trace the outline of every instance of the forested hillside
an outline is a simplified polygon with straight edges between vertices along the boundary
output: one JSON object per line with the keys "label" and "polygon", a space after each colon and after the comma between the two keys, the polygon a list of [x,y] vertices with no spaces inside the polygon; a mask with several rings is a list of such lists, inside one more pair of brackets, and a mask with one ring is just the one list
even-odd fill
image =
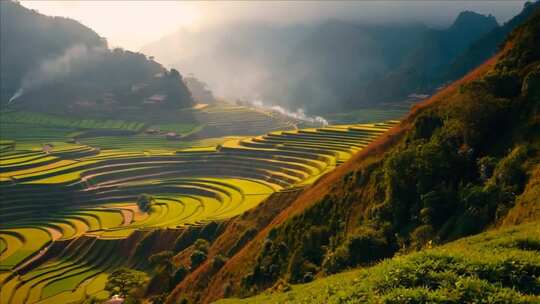
{"label": "forested hillside", "polygon": [[[272,202],[264,203],[254,211],[229,223],[218,238],[212,237],[207,245],[208,258],[183,278],[169,298],[168,304],[182,297],[198,302],[207,302],[221,297],[253,295],[273,286],[278,292],[284,284],[308,282],[319,277],[356,267],[369,265],[395,255],[428,248],[497,227],[538,221],[540,214],[539,188],[540,114],[540,10],[536,9],[531,17],[509,35],[500,53],[469,74],[414,109],[409,116],[383,139],[373,144],[294,199],[287,207],[275,209]],[[513,271],[494,270],[487,283],[512,289],[516,292],[515,302],[525,301],[527,297],[538,296],[538,264],[532,260],[522,264],[517,256],[501,254],[501,265],[521,265],[519,277],[514,276]],[[419,284],[389,285],[383,294],[398,292],[397,288],[414,288],[406,295],[436,297],[428,292],[444,288],[446,279],[435,274],[431,279],[435,285],[425,285],[426,292],[415,290]],[[236,239],[241,249],[234,250],[216,266],[215,257],[224,253],[223,245],[226,239],[230,243]],[[263,222],[257,221],[257,213],[265,208],[276,214]],[[491,293],[470,292],[471,301],[483,299]],[[181,264],[195,249],[188,249],[176,256]],[[454,267],[470,267],[464,262],[455,262]],[[486,282],[470,283],[477,287]],[[418,280],[429,280],[425,275]]]}
{"label": "forested hillside", "polygon": [[109,50],[106,40],[90,29],[74,20],[60,17],[50,17],[28,9],[13,1],[2,1],[0,5],[1,19],[1,92],[1,102],[6,103],[14,96],[13,103],[28,110],[51,111],[65,111],[69,108],[77,112],[88,110],[104,111],[108,108],[117,108],[123,106],[139,106],[148,98],[155,94],[162,95],[159,101],[163,101],[162,105],[168,107],[182,107],[191,106],[192,100],[189,91],[183,82],[182,77],[177,71],[168,71],[158,63],[142,54],[119,49]]}

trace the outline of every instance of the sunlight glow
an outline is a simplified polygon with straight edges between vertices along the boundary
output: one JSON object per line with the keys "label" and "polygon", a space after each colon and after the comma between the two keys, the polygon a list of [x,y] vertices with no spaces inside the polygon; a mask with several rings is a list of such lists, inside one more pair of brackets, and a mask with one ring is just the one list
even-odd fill
{"label": "sunlight glow", "polygon": [[181,28],[195,30],[202,22],[201,3],[197,2],[157,1],[152,1],[150,6],[146,1],[20,1],[23,5],[47,15],[64,16],[74,19],[95,30],[107,39],[112,47],[119,46],[137,51],[144,44],[157,39],[166,34],[170,34]]}

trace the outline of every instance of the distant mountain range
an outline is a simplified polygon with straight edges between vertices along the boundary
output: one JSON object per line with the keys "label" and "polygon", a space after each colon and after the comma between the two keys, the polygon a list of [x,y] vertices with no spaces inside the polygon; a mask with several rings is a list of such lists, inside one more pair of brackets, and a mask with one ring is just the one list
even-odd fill
{"label": "distant mountain range", "polygon": [[268,103],[285,105],[291,108],[302,108],[319,113],[343,111],[381,102],[400,102],[412,94],[430,93],[443,84],[461,76],[495,53],[504,36],[531,13],[537,3],[526,5],[523,11],[513,19],[503,25],[499,25],[493,16],[486,16],[468,11],[460,13],[448,29],[434,29],[421,24],[385,24],[379,25],[359,24],[337,20],[329,20],[321,24],[280,26],[251,23],[238,24],[206,29],[195,33],[183,30],[144,47],[143,52],[154,56],[163,62],[204,79],[217,95],[248,100],[260,99]]}

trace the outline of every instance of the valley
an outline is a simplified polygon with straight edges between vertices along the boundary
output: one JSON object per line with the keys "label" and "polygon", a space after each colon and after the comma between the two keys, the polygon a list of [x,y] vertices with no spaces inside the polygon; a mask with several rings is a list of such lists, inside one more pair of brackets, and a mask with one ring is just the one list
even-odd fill
{"label": "valley", "polygon": [[531,304],[540,301],[540,1],[423,1],[224,2],[170,1],[35,1],[1,0],[0,13],[0,304],[201,304],[216,303]]}

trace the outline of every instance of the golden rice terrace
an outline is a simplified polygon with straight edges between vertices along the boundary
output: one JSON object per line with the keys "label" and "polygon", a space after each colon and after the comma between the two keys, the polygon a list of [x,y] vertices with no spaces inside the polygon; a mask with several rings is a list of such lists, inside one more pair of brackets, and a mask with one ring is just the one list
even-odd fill
{"label": "golden rice terrace", "polygon": [[[41,134],[28,129],[17,140],[4,139],[0,144],[0,189],[2,198],[0,208],[0,303],[69,303],[102,292],[109,272],[127,263],[120,253],[118,240],[126,239],[137,230],[162,229],[180,229],[228,219],[255,207],[274,192],[294,190],[314,182],[321,176],[349,158],[391,127],[395,121],[384,123],[334,126],[270,132],[265,135],[252,137],[229,137],[201,142],[201,146],[194,146],[178,149],[168,146],[161,149],[146,149],[159,143],[143,143],[155,140],[152,136],[127,137],[122,140],[114,137],[83,138],[66,142],[64,133],[51,140],[50,129],[45,140]],[[143,213],[137,203],[143,193],[151,198],[150,209]],[[123,145],[129,146],[130,137],[138,140],[132,145],[140,149],[122,149]],[[42,148],[30,148],[29,142],[41,142]]]}

